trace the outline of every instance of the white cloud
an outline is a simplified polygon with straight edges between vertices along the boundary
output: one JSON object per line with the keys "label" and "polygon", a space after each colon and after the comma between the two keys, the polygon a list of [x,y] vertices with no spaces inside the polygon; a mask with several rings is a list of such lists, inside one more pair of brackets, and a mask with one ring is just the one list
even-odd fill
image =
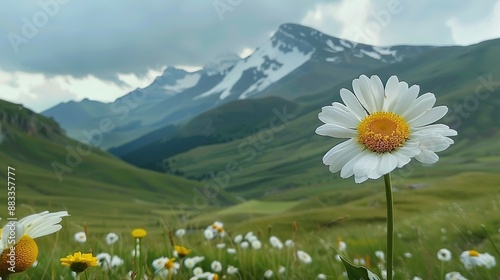
{"label": "white cloud", "polygon": [[175,65],[174,67],[178,69],[180,69],[184,70],[188,72],[195,72],[202,69],[203,68],[202,66],[190,65]]}
{"label": "white cloud", "polygon": [[[327,34],[331,34],[338,37],[362,43],[373,44],[377,45],[379,43],[378,34],[366,31],[367,24],[369,21],[370,11],[374,8],[369,0],[343,0],[337,3],[320,3],[315,5],[314,9],[310,10],[301,21],[301,23],[319,30]],[[333,29],[332,27],[338,27],[340,23],[340,28]]]}
{"label": "white cloud", "polygon": [[446,24],[451,30],[453,39],[456,44],[467,45],[477,43],[486,40],[500,37],[500,29],[497,27],[500,26],[500,1],[497,1],[489,14],[483,17],[478,18],[475,22],[463,22],[457,17],[452,17],[447,20]]}
{"label": "white cloud", "polygon": [[41,74],[36,74],[21,72],[7,72],[0,70],[0,98],[15,103],[20,103],[36,112],[40,112],[58,104],[58,103],[87,98],[104,102],[110,102],[122,96],[138,87],[144,87],[150,84],[162,72],[158,70],[150,70],[143,77],[139,77],[134,74],[118,74],[119,79],[127,85],[125,86],[119,86],[114,82],[99,79],[93,76],[88,76],[84,78],[76,78],[67,75],[61,76],[47,77]]}

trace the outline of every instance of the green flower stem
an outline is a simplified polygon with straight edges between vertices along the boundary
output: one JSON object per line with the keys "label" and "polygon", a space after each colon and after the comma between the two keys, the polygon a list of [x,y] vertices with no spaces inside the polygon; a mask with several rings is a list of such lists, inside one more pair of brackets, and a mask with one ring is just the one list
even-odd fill
{"label": "green flower stem", "polygon": [[178,280],[182,279],[180,278],[181,276],[183,265],[183,258],[181,258],[180,261],[180,265],[178,271],[178,275],[177,280]]}
{"label": "green flower stem", "polygon": [[496,245],[495,244],[495,243],[491,238],[487,230],[485,225],[483,223],[481,226],[485,233],[488,239],[492,245],[494,249],[500,258],[500,251]]}
{"label": "green flower stem", "polygon": [[391,180],[390,173],[384,175],[385,188],[386,192],[387,217],[387,269],[386,267],[387,275],[387,279],[392,280],[393,278],[393,264],[394,242],[394,221],[393,204],[392,185]]}

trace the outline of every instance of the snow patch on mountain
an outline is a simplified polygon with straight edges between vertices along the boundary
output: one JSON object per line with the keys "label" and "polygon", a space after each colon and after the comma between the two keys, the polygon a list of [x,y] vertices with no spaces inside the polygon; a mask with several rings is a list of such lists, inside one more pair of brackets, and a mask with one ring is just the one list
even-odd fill
{"label": "snow patch on mountain", "polygon": [[325,48],[323,49],[329,52],[335,53],[343,51],[344,49],[343,47],[335,45],[332,40],[328,39],[327,41],[326,39],[326,45],[330,48]]}
{"label": "snow patch on mountain", "polygon": [[397,53],[397,51],[395,50],[391,50],[391,47],[385,47],[373,46],[373,49],[377,52],[382,55],[389,55],[395,57]]}
{"label": "snow patch on mountain", "polygon": [[216,75],[218,74],[227,72],[231,67],[235,66],[238,62],[242,60],[238,55],[232,53],[228,53],[226,54],[222,54],[218,56],[212,61],[204,66],[203,71],[209,76]]}
{"label": "snow patch on mountain", "polygon": [[174,93],[178,93],[194,86],[197,84],[201,76],[199,73],[189,73],[191,74],[187,74],[181,79],[177,80],[175,84],[171,85],[166,85],[162,87],[165,90]]}
{"label": "snow patch on mountain", "polygon": [[313,51],[305,54],[293,46],[290,52],[284,53],[278,50],[280,48],[274,48],[270,49],[268,45],[262,49],[256,52],[258,56],[257,60],[268,58],[268,60],[278,62],[267,68],[264,60],[256,70],[263,72],[264,76],[252,85],[239,96],[239,99],[244,99],[256,92],[262,91],[272,84],[276,82],[306,62],[311,58]]}
{"label": "snow patch on mountain", "polygon": [[377,52],[373,51],[369,51],[362,49],[361,48],[360,52],[374,59],[379,60],[381,59],[381,55]]}
{"label": "snow patch on mountain", "polygon": [[354,42],[342,39],[340,41],[339,39],[340,44],[345,47],[347,48],[351,48],[355,46],[358,43],[354,43]]}

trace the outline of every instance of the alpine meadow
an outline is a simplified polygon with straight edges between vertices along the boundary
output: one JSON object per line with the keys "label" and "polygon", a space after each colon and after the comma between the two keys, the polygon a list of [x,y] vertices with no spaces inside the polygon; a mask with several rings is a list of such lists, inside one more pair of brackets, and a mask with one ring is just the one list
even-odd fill
{"label": "alpine meadow", "polygon": [[[280,23],[266,40],[258,42],[247,56],[223,52],[195,70],[169,65],[147,84],[126,92],[110,102],[88,98],[65,100],[38,112],[21,103],[0,99],[0,177],[4,186],[1,193],[0,279],[305,279],[427,279],[500,279],[500,177],[500,39],[491,39],[472,44],[415,44],[373,45],[331,36],[304,23]],[[212,1],[216,18],[226,25],[238,11],[253,4],[245,1]],[[75,3],[66,3],[27,45],[51,38],[44,32]],[[0,72],[9,69],[9,63],[0,64]],[[167,16],[184,12],[180,8]],[[107,48],[104,38],[101,48]]]}

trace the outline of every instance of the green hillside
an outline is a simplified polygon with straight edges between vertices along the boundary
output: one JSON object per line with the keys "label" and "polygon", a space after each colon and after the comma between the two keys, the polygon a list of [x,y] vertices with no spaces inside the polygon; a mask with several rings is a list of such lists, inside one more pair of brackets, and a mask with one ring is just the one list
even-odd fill
{"label": "green hillside", "polygon": [[[34,113],[19,105],[0,101],[0,114],[2,138],[0,145],[0,160],[2,167],[0,179],[6,182],[8,167],[15,168],[16,198],[16,205],[20,215],[34,211],[66,209],[74,216],[72,222],[86,222],[91,226],[105,226],[113,228],[114,224],[123,224],[123,220],[129,220],[132,225],[156,222],[160,216],[159,210],[169,210],[176,219],[178,210],[194,209],[194,196],[203,197],[202,193],[203,189],[200,183],[181,178],[140,169],[130,165],[107,153],[92,147],[83,145],[64,136],[60,128],[54,121]],[[219,203],[226,203],[230,197],[223,193],[218,196]],[[0,200],[6,200],[7,192],[0,192]],[[1,211],[5,218],[6,208]],[[149,217],[144,222],[144,216]],[[118,212],[121,218],[117,219]]]}
{"label": "green hillside", "polygon": [[[177,174],[177,170],[171,168],[168,162],[163,161],[164,158],[168,158],[187,151],[197,147],[229,142],[246,137],[270,126],[270,120],[274,119],[273,123],[279,126],[280,121],[277,115],[285,108],[288,114],[300,114],[301,107],[297,103],[276,97],[267,97],[267,98],[252,100],[239,100],[228,103],[200,115],[188,122],[182,127],[160,139],[152,143],[148,143],[142,138],[110,151],[128,162],[140,167]],[[144,145],[124,155],[120,155],[119,152],[128,146],[136,146],[140,144]],[[157,130],[150,134],[158,134]]]}

